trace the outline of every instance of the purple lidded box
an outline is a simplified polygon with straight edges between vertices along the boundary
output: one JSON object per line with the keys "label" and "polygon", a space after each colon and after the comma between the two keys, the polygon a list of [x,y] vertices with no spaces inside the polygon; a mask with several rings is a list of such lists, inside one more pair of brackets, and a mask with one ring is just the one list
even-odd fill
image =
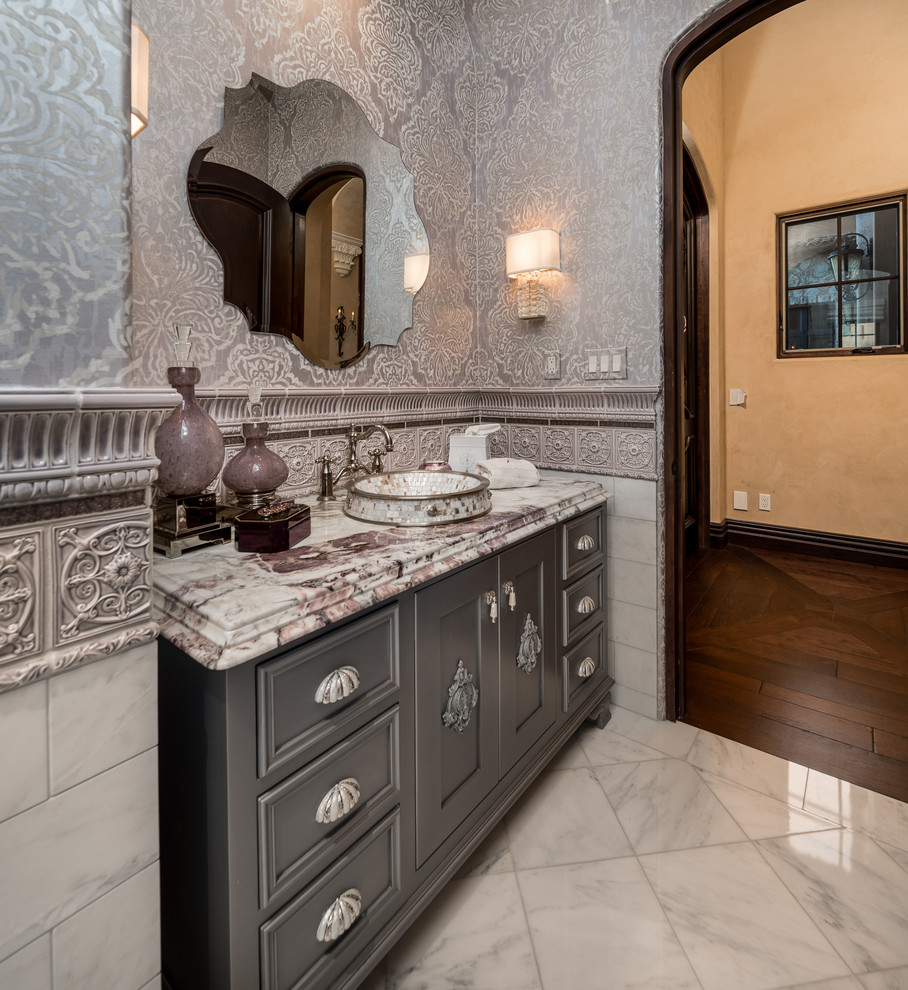
{"label": "purple lidded box", "polygon": [[234,517],[234,524],[236,548],[241,552],[260,553],[275,553],[288,550],[311,534],[310,507],[290,502],[282,502],[243,511]]}

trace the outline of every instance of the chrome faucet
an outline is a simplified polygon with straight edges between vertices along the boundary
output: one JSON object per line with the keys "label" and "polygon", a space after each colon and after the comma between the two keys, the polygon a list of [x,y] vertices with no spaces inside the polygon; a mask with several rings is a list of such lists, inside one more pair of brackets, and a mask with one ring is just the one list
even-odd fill
{"label": "chrome faucet", "polygon": [[[348,475],[351,481],[360,473],[371,474],[383,471],[382,458],[393,451],[393,440],[387,428],[380,424],[371,424],[358,427],[352,424],[348,429],[346,462],[336,475],[332,473],[331,466],[334,460],[328,453],[316,460],[321,466],[319,470],[319,494],[316,501],[328,501],[335,500],[334,487],[341,479]],[[375,433],[381,433],[385,444],[384,450],[378,448],[368,451],[371,461],[368,465],[359,459],[357,452],[357,444]]]}

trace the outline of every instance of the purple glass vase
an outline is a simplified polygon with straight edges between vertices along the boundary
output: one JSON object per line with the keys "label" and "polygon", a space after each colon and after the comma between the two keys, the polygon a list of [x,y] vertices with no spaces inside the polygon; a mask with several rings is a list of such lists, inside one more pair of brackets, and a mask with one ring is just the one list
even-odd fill
{"label": "purple glass vase", "polygon": [[263,421],[243,423],[242,430],[246,445],[226,466],[222,476],[224,483],[235,495],[237,504],[241,506],[257,507],[271,502],[278,488],[287,480],[289,469],[284,459],[264,445],[269,426]]}
{"label": "purple glass vase", "polygon": [[167,496],[178,498],[201,493],[218,474],[224,460],[224,439],[215,421],[201,408],[195,397],[195,385],[201,380],[198,367],[180,366],[167,368],[168,381],[180,394],[183,400],[160,425],[155,436],[155,453],[159,460],[157,487]]}

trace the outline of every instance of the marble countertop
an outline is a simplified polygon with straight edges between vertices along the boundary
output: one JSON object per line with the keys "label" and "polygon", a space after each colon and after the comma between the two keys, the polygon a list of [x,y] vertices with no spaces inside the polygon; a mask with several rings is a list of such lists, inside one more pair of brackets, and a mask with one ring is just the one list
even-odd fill
{"label": "marble countertop", "polygon": [[343,514],[341,501],[320,504],[312,500],[312,535],[290,550],[275,554],[241,554],[230,544],[196,550],[173,560],[155,556],[153,572],[155,617],[165,638],[210,669],[226,669],[253,659],[457,567],[496,552],[558,522],[603,503],[611,496],[596,482],[566,479],[544,475],[538,487],[493,491],[491,512],[471,521],[424,528],[389,527],[352,520]]}

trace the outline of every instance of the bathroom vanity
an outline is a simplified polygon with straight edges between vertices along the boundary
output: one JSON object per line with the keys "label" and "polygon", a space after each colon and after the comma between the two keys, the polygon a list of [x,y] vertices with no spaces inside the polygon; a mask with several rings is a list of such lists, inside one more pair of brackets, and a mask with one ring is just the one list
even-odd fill
{"label": "bathroom vanity", "polygon": [[272,556],[242,555],[227,547],[209,548],[156,566],[156,601],[162,624],[159,683],[163,974],[172,990],[323,990],[356,987],[586,718],[605,724],[612,681],[606,670],[605,493],[598,484],[547,478],[537,488],[494,492],[492,511],[482,518],[446,526],[404,530],[348,520],[336,505],[313,509],[313,534],[303,545]]}

